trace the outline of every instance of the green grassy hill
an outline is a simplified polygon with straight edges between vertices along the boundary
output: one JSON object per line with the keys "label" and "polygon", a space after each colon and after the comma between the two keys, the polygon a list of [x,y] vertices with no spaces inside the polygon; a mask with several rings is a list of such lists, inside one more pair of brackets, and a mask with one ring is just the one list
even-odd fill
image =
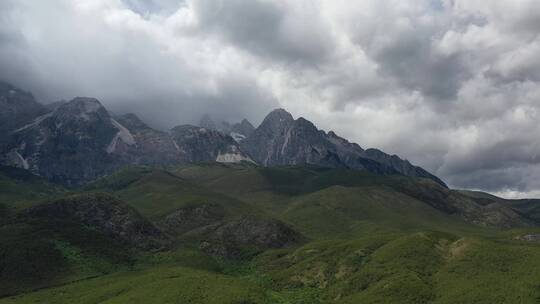
{"label": "green grassy hill", "polygon": [[[525,210],[536,210],[535,201],[507,201],[486,194],[450,190],[428,180],[391,176],[378,176],[364,172],[312,167],[261,168],[248,164],[199,164],[165,169],[137,167],[127,168],[79,189],[67,191],[31,176],[23,178],[7,174],[0,175],[0,194],[10,198],[0,230],[0,303],[491,303],[537,303],[540,298],[540,244],[515,238],[527,234],[540,234],[533,216],[527,216]],[[163,239],[163,247],[147,249],[119,239],[123,234],[107,233],[108,221],[93,221],[93,214],[104,214],[107,202],[121,206],[122,213],[113,208],[113,219],[132,224],[140,216],[159,229]],[[87,209],[66,212],[58,197],[74,195]],[[47,218],[26,216],[36,205],[46,209]],[[47,206],[62,206],[63,217],[54,216],[58,210]],[[101,204],[94,205],[86,200],[99,197]]]}
{"label": "green grassy hill", "polygon": [[247,213],[254,213],[258,212],[245,202],[212,190],[208,187],[201,186],[196,183],[176,175],[168,171],[153,169],[135,167],[126,169],[118,172],[109,177],[100,180],[84,188],[84,191],[93,192],[108,192],[113,194],[123,200],[138,211],[143,215],[151,220],[158,221],[169,214],[178,209],[208,203],[214,203],[224,207],[227,217],[235,217]]}
{"label": "green grassy hill", "polygon": [[6,208],[15,209],[19,210],[28,207],[41,201],[65,195],[68,192],[62,187],[48,182],[44,179],[34,175],[25,170],[17,168],[4,166],[0,166],[0,205]]}

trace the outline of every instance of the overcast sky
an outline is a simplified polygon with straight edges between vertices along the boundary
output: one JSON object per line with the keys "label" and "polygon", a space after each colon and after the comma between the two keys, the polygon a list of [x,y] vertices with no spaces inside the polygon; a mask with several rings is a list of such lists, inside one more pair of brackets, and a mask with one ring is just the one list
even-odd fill
{"label": "overcast sky", "polygon": [[284,107],[296,117],[304,116],[323,129],[332,130],[364,147],[378,147],[389,153],[395,153],[435,173],[453,187],[481,189],[509,197],[540,196],[540,1],[536,0],[267,0],[52,0],[1,0],[0,5],[0,78],[31,91],[42,103],[84,95],[97,97],[110,109],[117,112],[135,112],[156,127],[167,128],[180,123],[194,123],[206,111],[217,119],[236,121],[245,117],[257,124],[273,108]]}

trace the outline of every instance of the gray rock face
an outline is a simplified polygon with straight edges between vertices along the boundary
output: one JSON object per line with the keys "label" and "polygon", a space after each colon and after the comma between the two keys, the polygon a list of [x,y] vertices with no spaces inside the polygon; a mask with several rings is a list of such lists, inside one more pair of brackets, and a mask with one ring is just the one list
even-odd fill
{"label": "gray rock face", "polygon": [[113,123],[108,113],[96,99],[88,98],[75,98],[74,100],[61,106],[55,111],[40,116],[31,123],[14,131],[7,145],[7,164],[14,165],[30,170],[53,181],[69,185],[73,185],[105,175],[120,166],[109,154],[107,150],[117,135],[118,129]]}
{"label": "gray rock face", "polygon": [[441,185],[446,186],[442,180],[420,167],[412,165],[409,161],[401,159],[396,155],[390,155],[383,152],[377,149],[367,149],[364,153],[364,158],[372,160],[385,165],[385,166],[394,170],[399,174],[407,176],[427,178],[431,179],[435,181]]}
{"label": "gray rock face", "polygon": [[180,162],[180,155],[172,140],[168,134],[150,129],[134,116],[121,117],[120,120],[129,125],[133,132],[111,116],[97,99],[78,97],[69,102],[61,104],[54,111],[40,116],[30,123],[14,131],[8,142],[3,163],[27,169],[52,181],[67,185],[77,185],[109,174],[128,164],[171,164]]}
{"label": "gray rock face", "polygon": [[244,137],[249,137],[255,130],[254,126],[246,119],[243,119],[240,123],[232,124],[230,133],[231,132],[237,133],[246,136]]}
{"label": "gray rock face", "polygon": [[[194,162],[207,162],[212,161],[229,162],[250,161],[249,157],[242,152],[234,139],[217,131],[208,131],[202,128],[187,126],[177,127],[169,133],[152,129],[133,114],[112,117],[97,99],[79,97],[67,102],[57,104],[53,110],[34,118],[10,132],[1,148],[0,163],[29,170],[52,181],[71,186],[81,184],[109,174],[127,165],[170,165]],[[31,96],[24,102],[35,102]]]}
{"label": "gray rock face", "polygon": [[293,126],[294,122],[292,115],[282,109],[277,109],[268,114],[259,127],[254,131],[252,135],[241,143],[242,148],[255,160],[260,164],[267,166],[278,165],[285,165],[288,163],[283,160],[284,156],[282,150],[285,145],[287,132]]}
{"label": "gray rock face", "polygon": [[159,229],[145,219],[129,206],[115,198],[109,195],[103,194],[88,194],[63,199],[50,203],[30,208],[25,211],[25,216],[36,218],[53,218],[57,220],[67,220],[77,222],[93,228],[105,234],[145,249],[160,248],[166,243],[166,239]]}
{"label": "gray rock face", "polygon": [[116,121],[127,129],[132,136],[136,144],[132,145],[126,144],[122,141],[119,141],[114,152],[115,157],[120,158],[124,163],[142,165],[170,165],[183,163],[184,159],[181,148],[178,146],[169,133],[156,130],[149,127],[134,114],[128,114],[116,117]]}
{"label": "gray rock face", "polygon": [[241,142],[241,148],[245,151],[257,162],[265,166],[309,164],[337,168],[347,168],[365,170],[379,174],[398,174],[408,176],[429,178],[445,186],[441,180],[423,169],[413,165],[395,155],[389,155],[381,151],[373,149],[363,150],[359,145],[351,143],[332,132],[326,133],[318,129],[310,122],[303,118],[295,119],[289,113],[282,109],[277,109],[269,114],[251,136]]}
{"label": "gray rock face", "polygon": [[177,144],[181,149],[184,161],[189,163],[196,162],[229,162],[252,161],[240,148],[238,144],[233,138],[218,131],[190,125],[175,126],[171,131],[172,137]]}

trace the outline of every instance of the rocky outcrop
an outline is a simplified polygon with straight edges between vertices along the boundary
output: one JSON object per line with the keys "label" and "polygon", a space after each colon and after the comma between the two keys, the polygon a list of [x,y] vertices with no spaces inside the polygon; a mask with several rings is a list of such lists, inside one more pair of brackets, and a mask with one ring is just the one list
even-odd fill
{"label": "rocky outcrop", "polygon": [[41,218],[75,222],[89,227],[109,236],[143,249],[158,249],[168,242],[160,230],[141,216],[133,209],[121,201],[109,195],[103,194],[84,194],[54,201],[54,202],[30,208],[25,211],[23,216],[29,218]]}
{"label": "rocky outcrop", "polygon": [[233,219],[225,218],[225,211],[224,206],[213,203],[204,203],[196,205],[183,207],[165,217],[160,226],[164,228],[170,235],[176,235],[188,240],[199,242],[202,250],[211,255],[227,258],[240,259],[268,249],[283,248],[298,245],[306,239],[299,233],[284,223],[275,219],[258,216],[244,216]]}
{"label": "rocky outcrop", "polygon": [[540,234],[524,234],[526,235],[521,235],[514,238],[517,240],[519,240],[529,242],[540,243]]}
{"label": "rocky outcrop", "polygon": [[200,233],[204,236],[200,246],[202,250],[212,255],[229,258],[242,258],[247,255],[252,254],[268,249],[284,248],[298,245],[306,239],[303,236],[284,223],[274,219],[250,216],[246,216],[239,219],[206,227]]}
{"label": "rocky outcrop", "polygon": [[202,205],[184,207],[170,214],[164,219],[163,224],[167,229],[169,231],[176,234],[182,234],[192,230],[214,224],[219,222],[223,219],[225,211],[222,205],[207,203]]}

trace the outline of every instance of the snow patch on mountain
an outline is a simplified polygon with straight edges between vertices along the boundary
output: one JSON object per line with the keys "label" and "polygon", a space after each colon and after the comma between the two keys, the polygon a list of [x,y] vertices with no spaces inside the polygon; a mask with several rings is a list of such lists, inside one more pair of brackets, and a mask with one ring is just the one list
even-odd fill
{"label": "snow patch on mountain", "polygon": [[254,163],[254,161],[249,158],[250,157],[245,156],[240,153],[219,153],[216,159],[216,162],[225,163],[238,163],[242,161],[246,161]]}
{"label": "snow patch on mountain", "polygon": [[246,136],[242,134],[235,132],[231,132],[229,135],[237,142],[239,143],[240,142],[245,139],[246,139]]}

